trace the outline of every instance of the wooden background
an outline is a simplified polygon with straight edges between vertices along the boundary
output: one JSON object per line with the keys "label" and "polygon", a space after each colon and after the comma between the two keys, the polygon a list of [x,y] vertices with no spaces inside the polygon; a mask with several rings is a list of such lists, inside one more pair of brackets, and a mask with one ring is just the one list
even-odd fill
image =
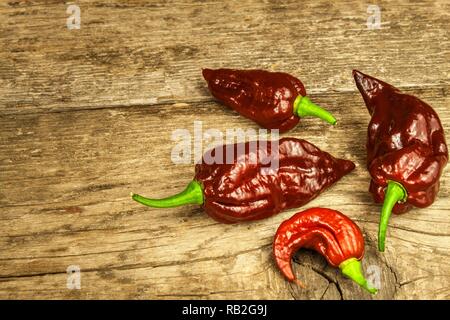
{"label": "wooden background", "polygon": [[[353,68],[380,78],[427,101],[439,114],[446,131],[450,133],[449,62],[450,1],[372,1],[381,7],[381,30],[367,30],[367,2],[354,1],[332,4],[327,1],[74,1],[81,8],[81,30],[68,30],[66,24],[68,3],[61,1],[29,1],[9,0],[0,5],[0,298],[96,298],[168,299],[189,298],[212,299],[450,299],[450,227],[449,202],[450,170],[445,169],[439,198],[431,207],[392,217],[388,233],[387,252],[381,255],[375,248],[380,206],[373,204],[368,189],[369,177],[365,169],[365,138],[369,115],[350,75]],[[201,67],[258,68],[288,72],[302,79],[312,99],[330,110],[338,118],[338,126],[331,127],[318,120],[306,119],[284,136],[304,138],[336,156],[356,161],[357,169],[303,209],[315,206],[331,206],[355,219],[364,232],[367,251],[363,267],[378,266],[382,272],[381,289],[377,296],[371,297],[326,264],[323,258],[314,253],[302,251],[296,257],[295,269],[298,277],[308,285],[308,291],[287,283],[275,268],[271,253],[271,241],[278,224],[298,210],[291,210],[262,221],[237,225],[218,224],[195,206],[162,210],[146,208],[130,200],[130,190],[150,196],[166,196],[182,190],[193,176],[193,164],[174,165],[170,159],[172,130],[179,129],[193,130],[193,121],[203,121],[203,128],[257,128],[253,123],[222,107],[212,99],[201,76]],[[81,290],[70,290],[66,288],[67,268],[70,264],[81,267]]]}

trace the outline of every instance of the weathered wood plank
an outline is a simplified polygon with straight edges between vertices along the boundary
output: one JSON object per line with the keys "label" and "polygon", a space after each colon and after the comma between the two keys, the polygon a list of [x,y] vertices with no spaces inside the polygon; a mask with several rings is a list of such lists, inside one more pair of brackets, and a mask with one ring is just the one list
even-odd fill
{"label": "weathered wood plank", "polygon": [[202,67],[264,68],[289,72],[301,78],[311,93],[355,91],[349,72],[354,68],[386,78],[399,87],[440,87],[448,82],[449,41],[448,37],[450,5],[449,1],[395,1],[376,1],[381,7],[382,30],[367,30],[367,4],[356,0],[336,3],[325,1],[212,1],[191,2],[165,1],[83,1],[76,1],[81,10],[81,30],[67,30],[67,4],[60,1],[19,1],[1,2],[0,9],[2,24],[0,28],[0,109],[4,113],[16,113],[160,104],[164,103],[210,101],[210,97],[202,80],[200,71]]}
{"label": "weathered wood plank", "polygon": [[[333,4],[323,1],[290,2],[268,1],[205,2],[77,1],[81,9],[82,28],[70,31],[66,27],[66,4],[59,1],[0,2],[0,60],[0,298],[118,298],[337,299],[372,298],[326,265],[322,258],[310,252],[299,252],[294,266],[298,275],[308,286],[308,291],[289,285],[276,270],[271,255],[271,240],[279,223],[297,210],[292,210],[263,221],[230,226],[216,223],[196,207],[159,210],[144,208],[129,200],[129,190],[155,196],[164,196],[182,189],[193,175],[193,164],[175,165],[170,161],[171,132],[179,127],[192,130],[193,120],[202,120],[204,129],[255,128],[254,124],[213,102],[200,75],[200,67],[219,67],[260,68],[287,71],[302,78],[314,99],[331,110],[341,122],[334,129],[310,118],[286,135],[305,138],[337,156],[351,159],[357,163],[357,170],[305,207],[332,205],[357,221],[365,233],[367,249],[364,267],[380,267],[382,289],[376,298],[416,298],[449,299],[450,293],[449,266],[450,262],[449,171],[444,172],[439,199],[431,207],[391,218],[387,252],[381,255],[375,249],[379,206],[373,204],[367,190],[369,178],[364,166],[365,129],[369,118],[350,75],[352,67],[375,75],[427,100],[438,112],[447,132],[450,126],[448,57],[449,51],[448,27],[450,3],[446,1],[408,2],[377,2],[382,10],[382,30],[366,30],[367,6],[357,1]],[[66,268],[70,265],[81,266],[82,290],[68,290]]]}
{"label": "weathered wood plank", "polygon": [[[341,299],[372,298],[326,265],[325,261],[315,253],[301,252],[297,257],[296,272],[309,287],[306,291],[286,283],[274,266],[271,254],[271,241],[278,224],[297,210],[291,210],[266,220],[238,225],[218,224],[194,206],[162,210],[145,208],[131,201],[128,194],[132,190],[155,196],[164,196],[182,189],[193,176],[193,164],[174,165],[170,158],[172,130],[186,128],[192,132],[195,119],[203,121],[203,129],[255,128],[254,124],[213,102],[203,102],[60,112],[0,115],[0,122],[0,220],[0,298],[205,298]],[[375,251],[379,206],[373,204],[367,190],[369,178],[364,166],[366,125],[369,118],[358,92],[332,92],[311,96],[319,103],[329,108],[339,120],[337,127],[330,127],[316,120],[306,118],[296,129],[284,135],[304,138],[340,157],[351,159],[357,163],[356,170],[307,206],[330,206],[347,214],[356,220],[364,232],[367,248],[364,266],[375,265],[382,271],[382,290],[375,298],[449,298],[450,289],[449,266],[450,240],[449,194],[450,172],[445,170],[439,199],[428,209],[412,211],[405,215],[393,217],[388,234],[387,252],[383,255]],[[448,85],[443,87],[408,90],[432,104],[439,114],[447,132],[450,128]],[[66,268],[70,265],[80,265],[82,272],[82,290],[66,289]]]}

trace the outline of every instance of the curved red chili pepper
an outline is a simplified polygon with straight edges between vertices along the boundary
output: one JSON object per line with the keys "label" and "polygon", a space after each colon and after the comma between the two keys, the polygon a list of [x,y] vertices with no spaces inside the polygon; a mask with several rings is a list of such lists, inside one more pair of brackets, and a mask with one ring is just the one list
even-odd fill
{"label": "curved red chili pepper", "polygon": [[358,226],[350,219],[338,211],[325,208],[311,208],[296,214],[289,219],[283,222],[279,227],[274,238],[273,245],[273,250],[276,262],[278,267],[284,276],[291,282],[296,281],[292,268],[291,260],[296,251],[302,248],[315,250],[323,256],[331,266],[340,268],[343,274],[350,278],[362,287],[372,293],[378,292],[375,288],[370,288],[362,273],[360,262],[364,254],[364,240],[361,232]]}
{"label": "curved red chili pepper", "polygon": [[380,221],[379,236],[379,250],[384,252],[386,231],[389,218],[392,212],[397,214],[405,212],[414,207],[422,208],[431,205],[436,198],[439,188],[439,179],[448,160],[448,152],[443,129],[439,118],[435,111],[428,104],[416,97],[401,92],[396,88],[382,81],[354,70],[353,73],[357,87],[361,93],[371,117],[368,128],[367,151],[367,167],[371,175],[370,191],[373,195],[375,202],[380,203],[384,202]]}
{"label": "curved red chili pepper", "polygon": [[[272,141],[260,141],[256,147],[252,148],[250,143],[226,145],[218,147],[206,152],[201,162],[195,166],[195,177],[186,190],[179,194],[165,199],[150,199],[134,194],[133,199],[145,205],[155,207],[170,207],[193,203],[202,205],[207,214],[220,222],[227,223],[262,219],[273,215],[290,208],[302,206],[313,199],[346,174],[353,170],[355,166],[351,161],[335,158],[307,141],[293,138],[283,138],[277,142],[278,152],[272,152]],[[210,163],[209,157],[217,154],[225,155],[232,154],[231,163]],[[278,169],[264,174],[262,170],[268,166],[270,156],[278,161]]]}
{"label": "curved red chili pepper", "polygon": [[316,105],[312,103],[306,95],[305,88],[300,80],[286,73],[278,72],[272,72],[261,70],[203,69],[203,76],[208,83],[208,87],[213,96],[227,106],[238,112],[240,114],[254,121],[264,128],[271,129],[278,129],[281,133],[289,130],[296,126],[299,121],[300,117],[309,116],[316,116],[332,124],[336,124],[336,119],[328,112]]}

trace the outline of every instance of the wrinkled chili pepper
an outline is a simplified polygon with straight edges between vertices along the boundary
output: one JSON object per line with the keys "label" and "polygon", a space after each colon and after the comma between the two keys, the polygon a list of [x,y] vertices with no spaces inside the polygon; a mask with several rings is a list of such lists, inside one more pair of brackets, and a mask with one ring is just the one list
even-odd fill
{"label": "wrinkled chili pepper", "polygon": [[435,111],[427,104],[415,96],[405,94],[393,86],[382,81],[354,70],[353,74],[358,88],[362,95],[371,117],[368,128],[367,151],[367,167],[371,176],[370,191],[373,195],[375,202],[379,203],[383,202],[379,227],[378,246],[380,251],[384,251],[387,225],[391,213],[403,213],[414,207],[424,208],[432,204],[436,198],[439,188],[439,179],[448,160],[448,152],[443,129],[439,118]]}
{"label": "wrinkled chili pepper", "polygon": [[286,73],[278,72],[272,72],[261,70],[203,69],[203,76],[208,83],[208,87],[213,96],[227,106],[236,111],[240,114],[254,121],[264,128],[271,129],[278,129],[281,133],[289,130],[296,126],[301,117],[310,116],[318,117],[334,125],[337,121],[330,113],[313,103],[306,95],[305,88],[300,80]]}
{"label": "wrinkled chili pepper", "polygon": [[[302,206],[316,197],[325,189],[355,168],[354,163],[348,160],[335,158],[307,141],[293,138],[284,138],[276,142],[278,147],[274,153],[271,146],[276,144],[271,141],[258,142],[254,149],[250,142],[219,146],[205,153],[200,163],[196,164],[194,178],[182,193],[163,199],[149,199],[135,194],[131,195],[134,200],[148,206],[161,208],[178,206],[188,204],[197,204],[202,206],[208,215],[220,222],[231,223],[242,221],[263,219],[286,209]],[[218,154],[226,155],[232,153],[231,160],[220,163],[211,163],[209,158]],[[277,160],[278,169],[270,171],[262,172],[268,165],[270,157]]]}
{"label": "wrinkled chili pepper", "polygon": [[363,288],[373,294],[377,292],[377,289],[370,287],[362,272],[360,260],[364,257],[364,240],[361,232],[358,226],[350,219],[338,211],[325,208],[312,208],[298,213],[281,223],[275,235],[273,245],[273,252],[278,267],[283,275],[291,282],[297,282],[300,286],[304,287],[304,285],[296,279],[292,269],[291,260],[296,251],[302,248],[315,250],[323,256],[331,266],[339,268],[343,274],[354,281]]}

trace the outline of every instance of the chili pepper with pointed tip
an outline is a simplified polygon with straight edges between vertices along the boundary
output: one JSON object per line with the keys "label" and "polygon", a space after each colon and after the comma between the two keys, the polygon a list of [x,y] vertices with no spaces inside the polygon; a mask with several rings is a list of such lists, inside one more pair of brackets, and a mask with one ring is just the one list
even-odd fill
{"label": "chili pepper with pointed tip", "polygon": [[213,96],[227,106],[236,111],[240,114],[254,121],[264,128],[271,129],[279,129],[280,132],[285,132],[295,127],[301,118],[307,116],[312,116],[320,118],[334,125],[337,121],[330,113],[313,103],[306,95],[305,88],[300,80],[286,73],[278,72],[272,72],[261,70],[207,69],[203,69],[203,76],[208,83],[208,87]]}
{"label": "chili pepper with pointed tip", "polygon": [[361,93],[371,117],[368,128],[367,151],[367,167],[371,175],[370,191],[373,195],[375,202],[383,204],[379,226],[378,245],[380,251],[384,251],[387,225],[391,213],[403,213],[414,207],[424,208],[430,205],[435,201],[439,188],[439,179],[448,160],[448,152],[443,129],[439,118],[435,111],[425,102],[414,96],[403,93],[398,89],[382,81],[354,70],[353,73],[357,87]]}
{"label": "chili pepper with pointed tip", "polygon": [[373,294],[377,292],[377,289],[370,287],[361,270],[361,260],[364,254],[364,240],[361,232],[359,228],[353,221],[343,214],[335,210],[324,208],[312,208],[298,213],[281,223],[275,235],[273,243],[273,251],[276,263],[282,274],[291,282],[297,282],[297,281],[292,269],[291,260],[296,251],[302,248],[315,250],[323,256],[331,266],[338,267],[344,275],[354,281],[363,288]]}
{"label": "chili pepper with pointed tip", "polygon": [[[271,216],[289,208],[300,207],[313,199],[323,191],[355,168],[354,163],[348,160],[335,158],[307,141],[293,138],[284,138],[276,141],[262,141],[223,145],[206,152],[201,161],[195,168],[195,177],[184,191],[174,196],[163,199],[149,199],[136,194],[131,195],[134,200],[148,206],[160,208],[173,207],[188,204],[197,204],[202,206],[208,215],[220,222],[227,223],[261,219]],[[210,161],[218,155],[222,155],[226,161]],[[278,165],[271,170],[266,170],[274,163]]]}

